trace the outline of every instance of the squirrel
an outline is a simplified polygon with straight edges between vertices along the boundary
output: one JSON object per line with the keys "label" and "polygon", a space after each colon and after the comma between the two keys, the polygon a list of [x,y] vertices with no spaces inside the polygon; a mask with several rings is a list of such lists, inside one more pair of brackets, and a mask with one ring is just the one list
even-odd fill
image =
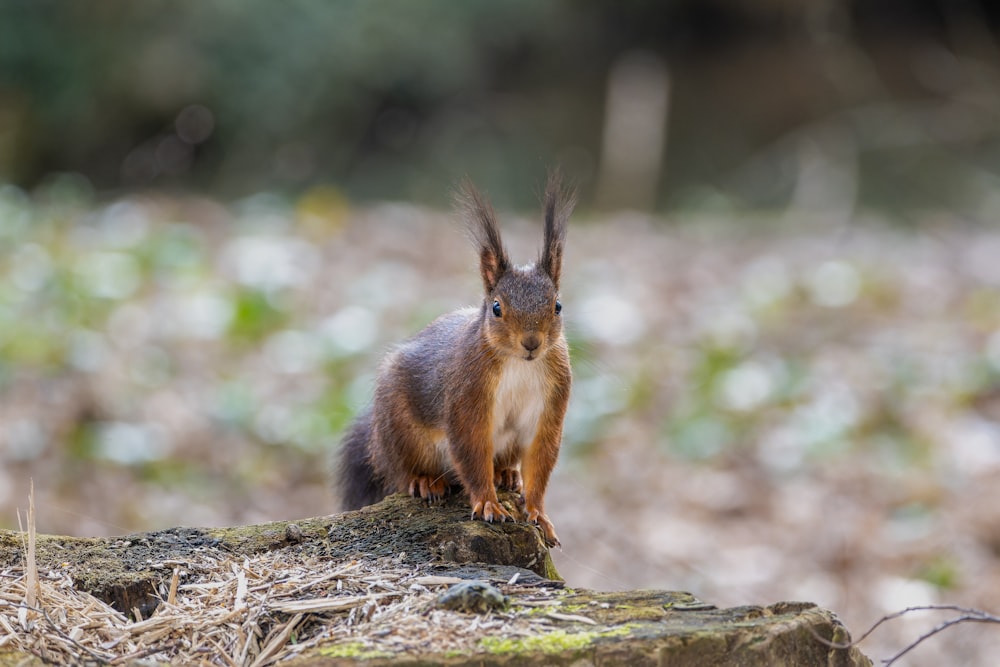
{"label": "squirrel", "polygon": [[407,492],[431,502],[439,500],[458,482],[469,495],[473,519],[502,522],[515,519],[497,498],[497,487],[522,494],[524,518],[538,526],[551,547],[559,544],[558,536],[544,510],[544,493],[559,452],[572,379],[567,340],[563,331],[559,288],[567,221],[575,205],[575,194],[562,186],[558,171],[550,172],[543,197],[544,243],[536,263],[518,267],[510,262],[493,206],[466,178],[456,198],[478,251],[484,295],[481,305],[445,314],[388,353],[378,369],[373,401],[353,422],[342,441],[336,472],[343,510],[356,509],[376,502],[394,492]]}

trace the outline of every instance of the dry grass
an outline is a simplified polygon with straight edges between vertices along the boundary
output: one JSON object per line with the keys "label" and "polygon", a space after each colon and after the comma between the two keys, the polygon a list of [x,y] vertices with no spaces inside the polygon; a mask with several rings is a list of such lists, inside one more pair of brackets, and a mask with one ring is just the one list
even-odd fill
{"label": "dry grass", "polygon": [[[29,575],[25,568],[13,568],[0,572],[4,584],[0,599],[0,647],[28,652],[51,664],[64,664],[85,659],[116,665],[148,655],[175,663],[262,666],[290,659],[322,643],[334,642],[342,650],[363,654],[410,652],[419,650],[474,651],[484,630],[509,636],[530,635],[532,628],[560,621],[559,616],[518,616],[515,612],[477,616],[437,609],[434,604],[438,592],[454,580],[447,577],[436,577],[390,561],[329,562],[314,558],[300,559],[284,552],[273,552],[253,558],[216,560],[207,557],[178,566],[179,577],[188,581],[178,586],[175,603],[168,603],[169,590],[161,591],[165,600],[150,618],[134,620],[87,593],[74,589],[70,570],[40,571],[40,595],[33,606],[26,603]],[[549,589],[506,586],[508,594],[517,588],[529,607],[557,595]]]}
{"label": "dry grass", "polygon": [[[32,557],[25,557],[25,565],[0,571],[0,648],[27,652],[50,664],[78,663],[82,660],[114,665],[146,657],[177,663],[259,667],[290,659],[322,643],[332,644],[329,651],[359,656],[433,650],[444,651],[475,651],[484,632],[505,637],[530,635],[555,622],[593,622],[581,616],[519,614],[515,611],[473,616],[439,609],[434,602],[441,589],[458,581],[403,564],[401,559],[334,561],[278,550],[253,557],[217,558],[207,551],[188,560],[154,563],[151,567],[173,572],[160,588],[161,604],[149,618],[143,618],[137,609],[127,616],[74,585],[70,565],[39,572]],[[555,590],[516,585],[516,577],[504,587],[506,593],[517,593],[519,604],[529,608],[554,604]],[[29,510],[25,550],[30,555],[34,536],[33,513]]]}

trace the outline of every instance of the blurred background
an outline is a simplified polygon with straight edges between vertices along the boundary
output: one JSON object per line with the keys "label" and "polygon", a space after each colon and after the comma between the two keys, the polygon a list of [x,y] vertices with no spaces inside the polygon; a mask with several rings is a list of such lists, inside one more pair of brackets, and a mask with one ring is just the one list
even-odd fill
{"label": "blurred background", "polygon": [[[159,2],[13,0],[0,6],[0,527],[15,528],[33,478],[40,532],[93,535],[315,516],[333,510],[325,464],[352,415],[369,399],[374,368],[386,349],[443,312],[479,299],[476,262],[450,209],[451,188],[467,173],[502,210],[513,255],[528,260],[539,243],[538,195],[547,166],[560,165],[581,192],[567,251],[563,299],[576,376],[562,454],[546,505],[564,543],[556,563],[571,585],[686,589],[720,606],[807,598],[837,611],[857,635],[883,614],[916,604],[945,603],[1000,609],[1000,232],[1000,10],[977,0],[550,2],[511,1]],[[991,664],[1000,647],[1000,629],[957,627],[896,664]],[[941,618],[925,616],[896,622],[862,645],[874,659],[888,657]]]}

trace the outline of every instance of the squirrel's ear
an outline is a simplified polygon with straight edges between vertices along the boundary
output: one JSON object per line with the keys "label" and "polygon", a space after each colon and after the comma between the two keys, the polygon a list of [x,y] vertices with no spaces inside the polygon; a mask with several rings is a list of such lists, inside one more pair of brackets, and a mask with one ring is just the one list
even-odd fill
{"label": "squirrel's ear", "polygon": [[510,267],[510,262],[501,237],[496,214],[492,206],[469,179],[464,179],[460,186],[456,199],[463,212],[470,233],[478,249],[480,258],[480,268],[486,293],[492,292],[500,278]]}
{"label": "squirrel's ear", "polygon": [[544,225],[543,247],[537,264],[552,280],[558,288],[560,278],[563,250],[565,241],[567,221],[576,203],[575,193],[572,189],[563,187],[560,170],[556,169],[549,172],[543,199]]}

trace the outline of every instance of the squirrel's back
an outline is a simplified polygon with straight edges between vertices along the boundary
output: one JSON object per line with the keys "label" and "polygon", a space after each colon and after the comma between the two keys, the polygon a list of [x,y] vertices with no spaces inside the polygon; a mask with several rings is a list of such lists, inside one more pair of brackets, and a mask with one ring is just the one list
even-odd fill
{"label": "squirrel's back", "polygon": [[451,375],[460,370],[455,368],[456,360],[462,358],[462,347],[474,338],[479,309],[471,307],[450,312],[437,318],[414,336],[395,347],[380,365],[375,399],[379,401],[378,388],[405,392],[410,399],[409,403],[420,421],[428,426],[442,423],[443,397]]}
{"label": "squirrel's back", "polygon": [[[402,394],[417,421],[429,427],[443,423],[444,390],[454,369],[455,352],[468,338],[466,331],[475,324],[479,314],[477,307],[468,307],[442,315],[412,337],[394,347],[380,365],[376,381],[374,403],[357,417],[342,442],[335,473],[342,510],[352,510],[377,502],[396,490],[374,457],[381,451],[372,444],[377,426],[373,412],[391,410],[390,404]],[[391,429],[383,424],[382,434]]]}

